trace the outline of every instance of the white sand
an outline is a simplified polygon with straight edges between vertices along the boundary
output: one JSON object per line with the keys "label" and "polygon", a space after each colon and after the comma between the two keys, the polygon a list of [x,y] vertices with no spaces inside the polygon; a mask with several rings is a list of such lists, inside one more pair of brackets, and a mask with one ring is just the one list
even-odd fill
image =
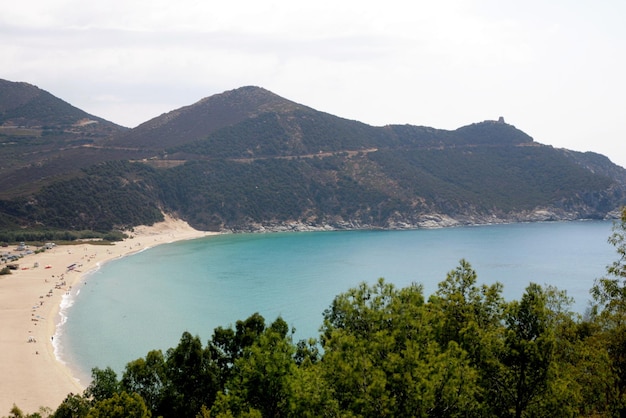
{"label": "white sand", "polygon": [[[131,254],[156,245],[181,240],[197,238],[211,234],[193,229],[185,222],[167,217],[165,221],[150,227],[143,226],[135,228],[132,237],[109,246],[87,244],[59,246],[41,253],[29,255],[17,261],[19,269],[13,270],[13,274],[0,276],[0,416],[7,416],[14,403],[26,413],[37,412],[41,406],[56,409],[69,393],[81,393],[85,389],[72,375],[69,369],[55,358],[52,340],[59,318],[59,310],[62,297],[70,288],[81,280],[84,274],[95,269],[104,262]],[[67,267],[76,263],[76,270],[68,271]]]}

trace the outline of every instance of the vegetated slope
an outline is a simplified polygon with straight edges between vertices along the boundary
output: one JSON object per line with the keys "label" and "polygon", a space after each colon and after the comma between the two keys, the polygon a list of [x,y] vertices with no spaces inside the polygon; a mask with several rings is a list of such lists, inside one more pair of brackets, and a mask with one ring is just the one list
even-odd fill
{"label": "vegetated slope", "polygon": [[[297,159],[261,159],[246,163],[224,160],[188,163],[171,169],[164,174],[164,202],[196,226],[205,229],[239,229],[272,228],[292,222],[313,226],[327,226],[335,228],[374,227],[391,228],[454,224],[525,220],[603,218],[613,206],[609,203],[614,201],[610,193],[611,181],[604,177],[590,174],[567,162],[557,151],[542,157],[534,150],[523,150],[523,155],[515,155],[515,150],[502,150],[501,159],[507,162],[521,158],[537,158],[538,166],[551,158],[558,161],[554,166],[538,167],[534,174],[517,164],[510,171],[499,164],[486,162],[490,155],[478,152],[469,162],[463,153],[430,150],[422,152],[381,151],[359,154]],[[535,209],[547,209],[549,213],[538,213]],[[547,182],[545,177],[553,177],[555,181]],[[559,172],[564,165],[569,172]]]}
{"label": "vegetated slope", "polygon": [[201,230],[267,230],[333,228],[400,228],[495,222],[595,218],[611,217],[626,200],[626,171],[597,154],[556,149],[534,142],[530,136],[501,120],[480,122],[451,131],[410,125],[372,126],[324,113],[282,98],[260,87],[246,87],[206,98],[192,105],[163,115],[113,138],[101,138],[89,147],[73,148],[74,152],[94,151],[93,164],[100,158],[115,159],[116,151],[125,150],[125,161],[99,163],[83,171],[81,175],[63,179],[17,199],[1,202],[0,210],[6,223],[17,222],[72,229],[96,229],[123,228],[160,219],[160,211],[175,213]]}
{"label": "vegetated slope", "polygon": [[168,148],[203,138],[219,129],[242,122],[257,115],[272,111],[277,112],[284,112],[291,109],[304,107],[274,94],[260,87],[247,86],[205,98],[192,105],[177,109],[150,120],[129,131],[122,134],[107,142],[108,145],[128,146],[158,152]]}
{"label": "vegetated slope", "polygon": [[87,113],[35,86],[25,83],[0,80],[0,145],[2,149],[0,156],[0,195],[6,197],[34,191],[48,179],[68,175],[83,167],[112,158],[126,158],[122,154],[90,149],[94,143],[127,129],[113,123]]}
{"label": "vegetated slope", "polygon": [[343,119],[310,109],[296,109],[286,112],[269,112],[247,119],[240,123],[219,130],[202,139],[166,150],[169,158],[204,159],[226,158],[235,159],[246,159],[284,157],[304,157],[318,154],[365,150],[385,145],[389,138],[383,130],[366,125],[362,123]]}
{"label": "vegetated slope", "polygon": [[4,127],[40,128],[46,130],[68,129],[74,132],[98,132],[109,131],[109,133],[117,132],[121,127],[103,119],[89,114],[69,104],[45,91],[27,83],[9,81],[0,79],[0,124]]}

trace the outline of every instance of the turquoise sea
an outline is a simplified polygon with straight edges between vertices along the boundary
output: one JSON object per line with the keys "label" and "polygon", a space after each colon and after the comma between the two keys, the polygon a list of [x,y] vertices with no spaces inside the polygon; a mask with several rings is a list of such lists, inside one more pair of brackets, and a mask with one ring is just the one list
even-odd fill
{"label": "turquoise sea", "polygon": [[127,362],[143,356],[151,349],[166,349],[176,345],[183,331],[199,335],[205,343],[217,326],[228,326],[258,311],[270,323],[279,315],[296,329],[295,339],[317,337],[323,313],[335,296],[364,281],[371,283],[382,277],[400,287],[416,282],[423,284],[426,296],[432,294],[448,272],[456,267],[461,258],[468,260],[477,272],[479,283],[502,282],[506,299],[518,299],[530,282],[554,285],[575,299],[574,310],[584,314],[594,279],[601,277],[617,255],[607,239],[611,233],[612,222],[604,221],[569,222],[497,225],[426,230],[396,231],[351,231],[220,235],[159,246],[107,264],[87,276],[84,284],[76,287],[63,304],[62,314],[65,319],[55,338],[58,356],[71,366],[83,383],[88,382],[91,368],[111,366],[120,374]]}

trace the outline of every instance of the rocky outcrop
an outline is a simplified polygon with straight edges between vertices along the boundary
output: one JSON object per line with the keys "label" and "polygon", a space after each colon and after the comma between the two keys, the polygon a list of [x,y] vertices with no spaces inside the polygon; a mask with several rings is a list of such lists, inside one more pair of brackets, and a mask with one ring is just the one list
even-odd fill
{"label": "rocky outcrop", "polygon": [[384,229],[393,230],[430,229],[477,225],[482,225],[539,222],[551,222],[589,220],[615,220],[620,218],[621,212],[618,208],[601,217],[582,217],[577,213],[564,211],[556,208],[539,208],[534,210],[511,213],[504,216],[497,216],[493,214],[474,215],[461,215],[454,217],[445,214],[435,213],[421,215],[415,219],[394,220],[383,226],[347,220],[335,220],[331,222],[323,222],[319,223],[302,221],[275,222],[261,223],[253,223],[237,228],[231,228],[223,232],[241,233],[292,232],[328,231],[351,230],[367,230]]}

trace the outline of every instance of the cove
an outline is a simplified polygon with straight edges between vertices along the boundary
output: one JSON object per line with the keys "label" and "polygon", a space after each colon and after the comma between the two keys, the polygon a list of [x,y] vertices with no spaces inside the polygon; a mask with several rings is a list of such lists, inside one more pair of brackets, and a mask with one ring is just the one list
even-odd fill
{"label": "cove", "polygon": [[426,297],[434,292],[439,282],[465,258],[478,273],[478,284],[500,282],[504,285],[504,297],[508,300],[519,298],[530,282],[556,286],[575,299],[573,310],[582,314],[588,305],[589,291],[595,280],[605,274],[606,268],[617,256],[614,248],[607,243],[613,223],[609,221],[586,221],[495,225],[427,230],[392,231],[348,231],[222,235],[164,245],[109,263],[86,277],[84,285],[76,288],[65,312],[67,320],[60,331],[61,355],[84,385],[88,382],[91,368],[110,366],[120,374],[126,363],[147,354],[150,349],[165,349],[177,345],[183,330],[199,335],[205,343],[216,327],[232,325],[257,311],[270,323],[279,315],[295,329],[294,340],[317,336],[323,313],[335,296],[362,282],[372,283],[381,277],[399,287],[415,282],[423,285]]}

